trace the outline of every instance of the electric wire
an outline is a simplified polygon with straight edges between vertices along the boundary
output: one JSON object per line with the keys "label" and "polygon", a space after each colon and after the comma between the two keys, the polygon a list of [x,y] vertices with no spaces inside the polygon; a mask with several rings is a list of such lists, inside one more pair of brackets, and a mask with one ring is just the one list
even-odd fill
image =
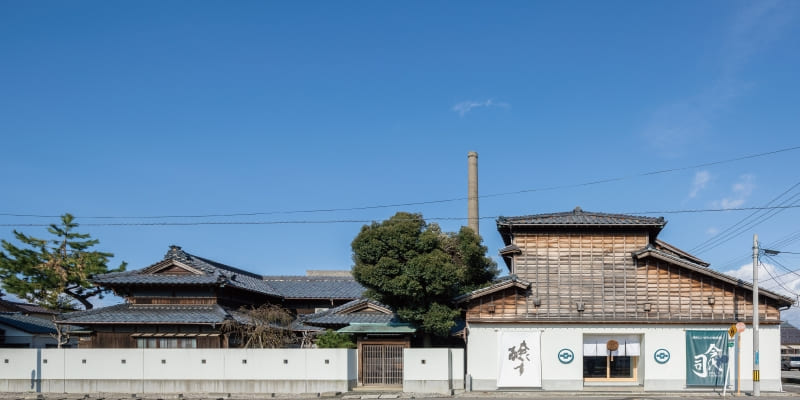
{"label": "electric wire", "polygon": [[[212,225],[281,225],[304,224],[327,224],[350,223],[371,223],[376,221],[373,219],[332,219],[330,220],[284,220],[262,221],[189,221],[167,222],[122,222],[82,223],[81,226],[187,226]],[[665,214],[688,213],[723,212],[755,210],[772,210],[777,209],[800,208],[800,204],[788,206],[762,207],[748,207],[717,209],[698,209],[676,210],[649,211],[626,213],[622,214]],[[42,223],[1,223],[0,227],[38,227],[49,226],[52,224]],[[426,221],[467,221],[469,217],[426,217]],[[478,218],[483,220],[490,219],[497,219],[502,216],[484,216]]]}
{"label": "electric wire", "polygon": [[[721,232],[708,239],[699,245],[692,248],[689,251],[694,253],[701,254],[718,246],[732,239],[740,234],[757,226],[785,210],[784,209],[757,210],[737,222],[733,225],[725,229]],[[800,182],[798,182],[768,202],[764,207],[768,207],[772,204],[778,201],[783,197],[800,186]],[[794,200],[800,197],[800,191],[785,199],[780,201],[779,206],[783,206],[800,203]]]}
{"label": "electric wire", "polygon": [[[764,264],[759,261],[758,265],[760,266],[758,267],[763,267],[762,269],[767,272],[768,275],[770,275],[777,285],[783,289],[789,294],[795,297],[796,298],[799,296],[798,293],[788,288],[779,280],[775,278],[770,270]],[[769,289],[764,288],[768,291]]]}
{"label": "electric wire", "polygon": [[[84,219],[158,219],[181,218],[206,218],[258,216],[334,212],[353,211],[414,206],[445,203],[468,200],[468,196],[445,199],[389,204],[369,205],[365,206],[300,210],[250,212],[186,215],[125,216],[75,216]],[[800,145],[771,151],[687,166],[666,169],[583,182],[579,183],[560,185],[481,195],[477,198],[488,198],[572,188],[590,186],[620,181],[634,178],[658,175],[723,164],[773,155],[800,149]],[[3,212],[0,216],[39,218],[59,218],[59,215],[45,215],[29,213],[25,214],[21,213]]]}
{"label": "electric wire", "polygon": [[[775,241],[764,246],[764,247],[772,249],[781,249],[799,240],[800,240],[800,231],[795,231]],[[736,267],[740,266],[752,256],[748,254],[744,254],[741,256],[721,263],[715,268],[722,270],[724,270],[730,267]]]}

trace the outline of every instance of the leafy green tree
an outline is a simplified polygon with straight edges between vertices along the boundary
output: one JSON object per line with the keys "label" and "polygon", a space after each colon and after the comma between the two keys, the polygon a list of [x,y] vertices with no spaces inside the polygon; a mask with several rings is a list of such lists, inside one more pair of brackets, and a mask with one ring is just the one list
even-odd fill
{"label": "leafy green tree", "polygon": [[89,298],[96,295],[101,298],[109,290],[93,285],[89,279],[92,275],[125,270],[127,264],[123,261],[117,269],[109,269],[107,264],[114,254],[88,250],[98,244],[100,240],[90,238],[89,234],[77,233],[73,231],[78,225],[69,213],[62,215],[60,225],[52,224],[47,229],[55,238],[49,240],[36,238],[13,230],[14,237],[25,246],[18,247],[5,240],[0,240],[3,251],[0,251],[0,277],[4,289],[20,298],[53,310],[63,311],[75,309],[75,300],[86,309],[94,308]]}
{"label": "leafy green tree", "polygon": [[316,343],[318,348],[355,348],[356,344],[352,340],[351,334],[340,333],[329,329],[317,337]]}
{"label": "leafy green tree", "polygon": [[443,233],[437,224],[427,224],[420,214],[399,212],[389,219],[364,226],[352,243],[354,264],[353,273],[356,280],[368,289],[366,295],[393,308],[401,319],[416,324],[424,333],[447,337],[460,312],[451,303],[452,298],[491,281],[497,274],[496,264],[486,255],[487,248],[481,244],[481,238],[468,228],[462,228],[459,233]]}

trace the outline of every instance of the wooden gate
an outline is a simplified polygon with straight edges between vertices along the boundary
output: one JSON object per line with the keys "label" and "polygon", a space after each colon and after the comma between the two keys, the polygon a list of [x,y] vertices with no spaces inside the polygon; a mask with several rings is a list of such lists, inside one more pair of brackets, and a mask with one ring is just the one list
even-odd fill
{"label": "wooden gate", "polygon": [[403,382],[403,349],[407,346],[395,344],[362,344],[361,349],[362,372],[361,381],[362,385],[377,385],[386,386],[397,385],[402,386]]}

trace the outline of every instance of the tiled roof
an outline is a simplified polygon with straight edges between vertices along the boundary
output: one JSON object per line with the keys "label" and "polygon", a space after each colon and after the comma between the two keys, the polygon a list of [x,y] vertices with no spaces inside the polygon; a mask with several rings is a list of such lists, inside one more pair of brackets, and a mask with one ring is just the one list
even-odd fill
{"label": "tiled roof", "polygon": [[229,311],[218,305],[136,305],[127,303],[113,306],[64,314],[59,322],[81,325],[90,324],[117,323],[141,323],[145,324],[154,323],[197,324],[209,324],[220,323],[232,317]]}
{"label": "tiled roof", "polygon": [[[138,270],[104,274],[93,277],[95,283],[108,286],[123,285],[150,284],[188,285],[227,285],[241,289],[263,294],[280,297],[279,293],[265,281],[259,275],[187,253],[178,246],[170,246],[169,250],[162,261],[144,269]],[[203,275],[191,274],[180,275],[154,274],[148,270],[171,260],[183,264],[203,273]]]}
{"label": "tiled roof", "polygon": [[[708,268],[707,265],[701,264],[691,261],[672,252],[668,252],[648,244],[644,249],[633,252],[633,256],[639,259],[647,257],[653,257],[688,269],[699,273],[752,291],[754,289],[753,284]],[[792,298],[761,288],[759,294],[771,298],[781,303],[781,306],[791,306],[794,302]]]}
{"label": "tiled roof", "polygon": [[351,312],[346,311],[369,305],[389,311],[392,311],[389,307],[378,302],[364,298],[360,298],[336,307],[313,314],[302,317],[302,323],[309,325],[330,326],[347,325],[353,323],[388,323],[396,320],[394,313],[366,312],[361,312],[357,311]]}
{"label": "tiled roof", "polygon": [[94,277],[93,281],[98,284],[106,285],[123,284],[158,284],[181,285],[214,285],[219,283],[219,275],[167,275],[143,274],[137,270],[99,275]]}
{"label": "tiled roof", "polygon": [[45,319],[29,316],[14,312],[15,313],[8,313],[4,312],[0,314],[0,323],[5,324],[26,332],[34,334],[47,334],[51,333],[55,334],[56,330],[53,322]]}
{"label": "tiled roof", "polygon": [[580,207],[576,207],[573,211],[557,213],[531,215],[514,217],[499,217],[497,220],[498,227],[505,226],[513,226],[522,225],[526,226],[535,225],[547,225],[552,226],[567,225],[578,226],[591,225],[642,226],[663,227],[667,222],[661,217],[647,217],[618,214],[612,214],[583,211]]}
{"label": "tiled roof", "polygon": [[417,329],[410,324],[406,323],[355,323],[340,329],[337,332],[344,333],[362,333],[385,334],[408,334],[415,333]]}
{"label": "tiled roof", "polygon": [[388,323],[397,319],[391,314],[365,313],[352,313],[350,314],[332,314],[306,321],[307,324],[312,325],[328,326],[333,325],[344,325],[356,323]]}
{"label": "tiled roof", "polygon": [[49,310],[37,305],[20,302],[5,300],[0,298],[0,306],[4,306],[12,310],[17,311],[28,314],[28,313],[43,314],[49,314],[53,315],[57,314],[56,312]]}
{"label": "tiled roof", "polygon": [[359,299],[363,294],[366,289],[351,277],[333,276],[265,276],[264,279],[270,287],[274,288],[279,294],[285,298],[302,299]]}
{"label": "tiled roof", "polygon": [[523,289],[530,287],[531,283],[519,278],[515,275],[510,275],[501,277],[492,282],[490,285],[456,297],[453,300],[454,303],[459,303],[477,298],[487,294],[492,293],[511,287],[517,287]]}

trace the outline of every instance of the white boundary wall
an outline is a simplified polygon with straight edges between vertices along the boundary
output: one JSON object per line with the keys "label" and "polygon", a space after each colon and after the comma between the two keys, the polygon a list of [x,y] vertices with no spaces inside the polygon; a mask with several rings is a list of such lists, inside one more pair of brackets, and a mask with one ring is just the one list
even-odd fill
{"label": "white boundary wall", "polygon": [[[555,324],[551,325],[471,323],[469,327],[467,349],[467,373],[471,380],[471,386],[466,390],[485,391],[497,390],[498,364],[498,336],[501,331],[541,331],[542,390],[583,390],[586,385],[583,380],[583,335],[626,334],[640,335],[642,340],[638,369],[639,382],[615,384],[642,386],[645,391],[705,390],[703,387],[686,387],[686,330],[726,330],[729,326],[711,325],[601,325]],[[762,391],[781,391],[780,351],[780,330],[778,325],[760,325],[760,386]],[[753,342],[752,329],[747,329],[741,336],[741,391],[752,391]],[[566,365],[557,360],[560,349],[571,349],[574,353],[574,361]],[[662,348],[667,349],[671,356],[667,363],[661,365],[655,361],[654,352]],[[731,376],[735,376],[732,363]],[[731,353],[731,358],[735,361],[735,354]]]}
{"label": "white boundary wall", "polygon": [[346,392],[357,384],[357,363],[356,350],[340,349],[0,349],[0,392],[42,392],[75,393],[111,392],[124,393],[183,393],[196,392],[219,393],[301,393]]}
{"label": "white boundary wall", "polygon": [[403,382],[403,391],[414,393],[435,393],[452,394],[454,390],[464,390],[464,349],[436,348],[405,348],[403,354],[404,371]]}

